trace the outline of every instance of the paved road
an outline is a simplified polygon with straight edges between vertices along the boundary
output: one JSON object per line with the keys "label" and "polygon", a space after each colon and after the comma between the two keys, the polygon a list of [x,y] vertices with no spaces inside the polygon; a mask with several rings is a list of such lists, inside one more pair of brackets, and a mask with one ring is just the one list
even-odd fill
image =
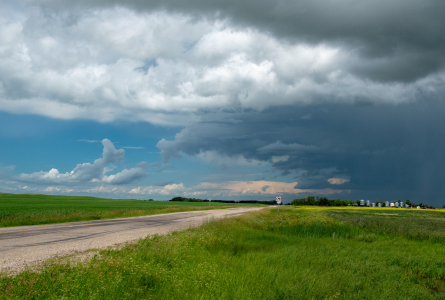
{"label": "paved road", "polygon": [[52,258],[82,252],[91,249],[99,249],[134,240],[154,234],[162,234],[197,226],[212,218],[216,219],[233,216],[262,209],[258,207],[243,208],[219,209],[203,211],[195,211],[117,219],[80,222],[45,225],[0,228],[0,270],[20,270],[27,264],[29,265]]}

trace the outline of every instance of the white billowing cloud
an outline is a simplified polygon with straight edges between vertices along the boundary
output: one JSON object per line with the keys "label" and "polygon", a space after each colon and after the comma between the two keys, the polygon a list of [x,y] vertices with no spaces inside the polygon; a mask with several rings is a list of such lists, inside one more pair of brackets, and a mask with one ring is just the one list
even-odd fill
{"label": "white billowing cloud", "polygon": [[145,178],[147,175],[145,170],[148,165],[147,163],[143,162],[144,163],[140,163],[134,168],[128,169],[124,169],[124,170],[114,175],[110,175],[108,176],[104,175],[99,181],[111,184],[125,184],[137,181]]}
{"label": "white billowing cloud", "polygon": [[94,187],[87,188],[81,187],[77,188],[78,193],[79,192],[91,194],[90,193],[100,194],[99,193],[111,194],[118,195],[128,194],[128,189],[127,187],[119,186],[96,186]]}
{"label": "white billowing cloud", "polygon": [[104,185],[91,186],[85,185],[65,185],[56,183],[48,186],[0,186],[0,190],[7,192],[24,192],[59,194],[70,194],[74,195],[91,194],[114,198],[146,198],[146,196],[157,199],[170,199],[177,196],[192,197],[197,197],[203,199],[225,199],[235,197],[253,197],[257,199],[270,199],[277,195],[288,195],[291,199],[291,195],[306,194],[312,194],[325,196],[343,193],[350,193],[351,190],[344,189],[340,190],[327,188],[323,189],[300,189],[296,188],[297,182],[290,183],[267,181],[237,181],[215,182],[203,182],[195,186],[188,187],[181,183],[171,183],[163,185],[142,186]]}
{"label": "white billowing cloud", "polygon": [[36,186],[32,187],[26,186],[20,186],[16,188],[9,188],[10,191],[25,190],[40,193],[53,193],[90,194],[102,194],[114,197],[130,197],[148,195],[166,197],[172,197],[180,195],[193,197],[192,196],[204,195],[206,192],[193,190],[192,188],[185,187],[183,183],[176,184],[172,183],[164,186],[140,186],[136,187],[118,186],[108,185],[92,186],[75,186],[53,185],[46,187]]}
{"label": "white billowing cloud", "polygon": [[204,108],[214,109],[243,107],[259,110],[272,106],[326,102],[341,103],[369,102],[374,103],[400,103],[416,100],[418,96],[441,95],[444,89],[445,73],[439,70],[411,83],[374,81],[356,74],[357,65],[369,64],[353,48],[322,42],[310,44],[297,39],[292,42],[284,42],[268,33],[251,28],[234,27],[229,21],[194,18],[185,14],[169,13],[165,11],[138,12],[118,6],[111,8],[96,7],[85,10],[77,7],[75,11],[45,9],[24,3],[24,10],[18,11],[5,5],[0,13],[0,110],[15,113],[30,113],[65,119],[83,118],[106,122],[118,119],[149,122],[162,125],[185,124],[200,119],[193,113]]}
{"label": "white billowing cloud", "polygon": [[43,190],[44,192],[55,193],[53,192],[66,193],[71,193],[75,191],[73,188],[71,188],[63,186],[49,186]]}
{"label": "white billowing cloud", "polygon": [[197,197],[207,198],[210,197],[218,197],[257,196],[261,196],[285,194],[290,194],[311,193],[321,195],[329,195],[341,193],[350,193],[352,190],[317,189],[296,189],[297,182],[290,183],[282,182],[260,181],[230,181],[228,182],[217,182],[219,183],[204,182],[192,187],[187,187],[182,183],[176,184],[174,183],[163,186],[140,186],[132,188],[124,187],[96,187],[88,190],[88,192],[97,193],[122,193],[141,196],[144,195],[174,196]]}
{"label": "white billowing cloud", "polygon": [[205,190],[222,190],[225,194],[233,196],[238,195],[253,195],[270,194],[272,195],[283,194],[316,193],[316,194],[325,195],[348,192],[351,190],[318,189],[296,189],[298,182],[287,183],[285,182],[277,182],[260,180],[262,181],[235,181],[216,183],[204,182],[193,188]]}
{"label": "white billowing cloud", "polygon": [[172,183],[174,184],[168,184],[164,186],[140,186],[136,188],[131,189],[128,193],[132,194],[145,195],[149,195],[154,194],[167,196],[168,195],[175,195],[187,193],[191,189],[189,188],[184,187],[183,183],[176,184]]}
{"label": "white billowing cloud", "polygon": [[330,178],[327,180],[330,184],[335,185],[340,185],[346,183],[351,181],[349,179],[339,178]]}
{"label": "white billowing cloud", "polygon": [[139,163],[135,168],[130,169],[126,169],[116,174],[107,176],[106,173],[114,169],[114,164],[118,164],[122,162],[124,158],[125,150],[121,149],[117,150],[111,141],[107,139],[102,140],[103,148],[102,158],[96,159],[93,164],[89,163],[78,164],[71,172],[61,173],[53,167],[49,172],[37,172],[29,174],[25,174],[23,173],[15,177],[15,180],[22,182],[45,184],[77,183],[84,182],[100,182],[112,184],[124,184],[145,178],[147,175],[145,171],[147,164],[144,162]]}

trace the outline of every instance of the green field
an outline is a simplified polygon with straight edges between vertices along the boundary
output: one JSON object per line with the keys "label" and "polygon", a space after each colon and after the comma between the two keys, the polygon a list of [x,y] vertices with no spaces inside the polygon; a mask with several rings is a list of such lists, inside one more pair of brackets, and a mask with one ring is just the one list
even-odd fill
{"label": "green field", "polygon": [[428,211],[385,209],[313,209],[286,207],[279,210],[271,208],[237,217],[209,222],[199,228],[178,232],[165,236],[152,236],[118,250],[97,251],[97,255],[87,264],[63,262],[50,264],[37,271],[26,271],[17,275],[0,278],[0,298],[5,299],[247,299],[445,299],[445,213],[441,211]]}
{"label": "green field", "polygon": [[[27,194],[0,194],[0,227],[5,227],[29,225],[46,224],[116,218],[176,212],[196,210],[203,210],[219,208],[235,207],[230,204],[212,202],[209,207],[209,202],[183,202],[161,201],[120,200],[89,197],[72,196],[35,195]],[[235,206],[252,206],[252,204],[238,204]]]}

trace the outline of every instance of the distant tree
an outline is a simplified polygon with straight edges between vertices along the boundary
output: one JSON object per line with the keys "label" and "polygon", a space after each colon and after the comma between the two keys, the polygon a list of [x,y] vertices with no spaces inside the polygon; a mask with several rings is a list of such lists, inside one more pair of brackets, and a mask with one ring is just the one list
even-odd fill
{"label": "distant tree", "polygon": [[309,196],[305,198],[306,205],[316,205],[316,201],[314,196]]}
{"label": "distant tree", "polygon": [[170,201],[174,201],[191,202],[203,202],[203,200],[194,198],[177,197],[175,197],[170,200]]}
{"label": "distant tree", "polygon": [[180,197],[175,197],[170,200],[171,201],[186,201],[187,199],[188,198]]}
{"label": "distant tree", "polygon": [[317,196],[318,202],[318,204],[321,206],[328,206],[329,204],[329,200],[325,197],[318,198]]}
{"label": "distant tree", "polygon": [[352,205],[354,202],[351,200],[347,200],[335,199],[331,200],[325,197],[321,197],[307,196],[307,197],[300,199],[295,199],[289,204],[297,206],[303,205],[316,206],[343,206]]}

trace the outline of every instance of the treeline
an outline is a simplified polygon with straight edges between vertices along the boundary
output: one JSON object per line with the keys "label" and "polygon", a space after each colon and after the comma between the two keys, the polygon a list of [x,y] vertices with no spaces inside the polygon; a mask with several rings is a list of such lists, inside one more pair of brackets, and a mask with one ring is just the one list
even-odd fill
{"label": "treeline", "polygon": [[191,202],[203,202],[205,201],[201,199],[191,198],[179,197],[175,197],[168,201],[174,201]]}
{"label": "treeline", "polygon": [[206,200],[193,198],[179,197],[175,197],[168,201],[172,201],[193,202],[207,202],[211,201],[212,202],[225,203],[229,203],[234,204],[234,203],[255,204],[261,204],[272,205],[276,205],[276,201],[274,200],[268,200],[264,201],[256,200],[238,200],[240,201],[232,200],[210,200],[204,199]]}
{"label": "treeline", "polygon": [[319,206],[344,206],[353,205],[354,202],[351,200],[343,200],[337,199],[331,200],[325,197],[319,197],[310,196],[300,199],[294,199],[291,203],[291,205],[296,205],[296,206],[300,205]]}

